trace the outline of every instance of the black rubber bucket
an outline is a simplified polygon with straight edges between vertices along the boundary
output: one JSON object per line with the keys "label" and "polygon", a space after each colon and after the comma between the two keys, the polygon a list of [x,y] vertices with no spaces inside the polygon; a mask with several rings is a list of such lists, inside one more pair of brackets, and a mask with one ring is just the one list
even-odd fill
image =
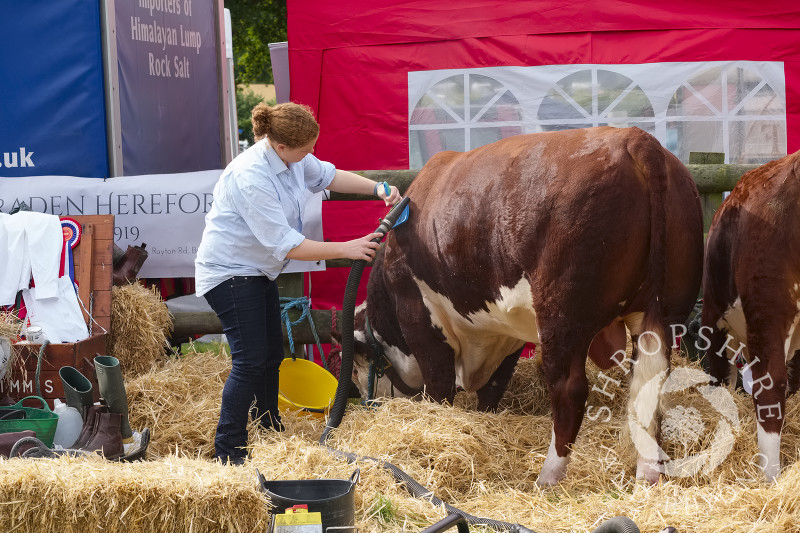
{"label": "black rubber bucket", "polygon": [[349,480],[337,479],[284,480],[267,481],[261,473],[257,471],[257,475],[262,491],[268,495],[274,507],[272,513],[281,515],[286,509],[296,505],[307,504],[309,512],[320,512],[323,533],[331,529],[331,533],[337,531],[354,530],[355,498],[355,486],[359,479],[360,470],[356,468]]}

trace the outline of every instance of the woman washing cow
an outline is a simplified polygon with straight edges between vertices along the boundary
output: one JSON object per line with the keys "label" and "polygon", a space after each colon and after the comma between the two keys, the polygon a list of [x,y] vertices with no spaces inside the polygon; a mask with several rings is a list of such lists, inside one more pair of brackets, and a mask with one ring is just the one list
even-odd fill
{"label": "woman washing cow", "polygon": [[337,192],[375,195],[391,206],[402,199],[396,187],[391,187],[389,194],[370,179],[335,168],[333,164],[319,160],[313,154],[320,128],[309,108],[292,102],[271,107],[259,103],[251,113],[256,143],[233,160],[223,172],[213,192],[213,200],[195,262],[196,293],[204,296],[219,318],[231,348],[232,368],[223,390],[220,416],[215,439],[215,458],[239,465],[246,459],[248,413],[255,399],[253,416],[259,419],[262,427],[279,431],[284,430],[278,411],[279,367],[283,358],[283,347],[278,290],[275,280],[290,259],[315,261],[339,258],[371,260],[380,246],[373,241],[380,233],[370,233],[360,238],[343,242],[321,242],[308,239],[301,234],[306,189],[316,192],[326,189]]}

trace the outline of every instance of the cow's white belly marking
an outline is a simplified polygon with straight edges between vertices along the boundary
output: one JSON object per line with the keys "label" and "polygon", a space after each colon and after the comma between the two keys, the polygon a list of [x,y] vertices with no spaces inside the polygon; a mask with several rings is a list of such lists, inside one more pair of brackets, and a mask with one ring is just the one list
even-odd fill
{"label": "cow's white belly marking", "polygon": [[441,330],[447,342],[455,352],[456,370],[456,384],[469,391],[474,391],[485,385],[502,360],[528,342],[539,343],[536,315],[533,305],[531,286],[524,277],[513,287],[500,287],[500,297],[494,302],[485,302],[486,309],[463,316],[457,312],[449,298],[432,290],[424,281],[415,278],[433,325]]}
{"label": "cow's white belly marking", "polygon": [[726,310],[721,318],[719,318],[716,325],[718,329],[723,329],[729,332],[735,338],[745,343],[747,336],[747,327],[742,305],[741,298],[738,297]]}
{"label": "cow's white belly marking", "polygon": [[[747,326],[740,297],[737,297],[734,303],[728,307],[723,315],[717,322],[717,328],[724,329],[736,340],[729,343],[729,346],[739,346],[739,342],[746,344],[747,336]],[[793,317],[784,342],[784,356],[787,363],[793,356],[795,351],[800,349],[800,318],[800,300],[796,304],[798,311]],[[746,356],[750,354],[745,353]]]}
{"label": "cow's white belly marking", "polygon": [[[738,350],[741,345],[744,345],[743,352],[744,358],[750,361],[749,352],[746,347],[747,337],[747,325],[740,296],[727,308],[722,317],[718,319],[716,326],[718,329],[727,331],[729,335],[733,339],[728,339],[728,348]],[[729,374],[728,378],[731,383],[736,383],[737,377],[737,368],[735,364],[731,364],[729,370]],[[724,352],[718,355],[724,356],[730,359],[735,356],[723,345]]]}

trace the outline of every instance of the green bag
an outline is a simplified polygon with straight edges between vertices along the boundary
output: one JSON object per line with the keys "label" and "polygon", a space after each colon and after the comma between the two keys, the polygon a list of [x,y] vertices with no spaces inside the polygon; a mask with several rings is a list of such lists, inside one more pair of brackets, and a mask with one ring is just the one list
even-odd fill
{"label": "green bag", "polygon": [[[36,437],[49,447],[53,447],[53,441],[58,421],[58,415],[51,410],[45,400],[39,396],[29,396],[24,398],[12,406],[0,407],[0,412],[7,410],[20,410],[25,412],[25,419],[0,420],[0,433],[7,433],[31,430],[36,433]],[[23,402],[29,399],[39,400],[42,404],[42,408],[22,406]]]}

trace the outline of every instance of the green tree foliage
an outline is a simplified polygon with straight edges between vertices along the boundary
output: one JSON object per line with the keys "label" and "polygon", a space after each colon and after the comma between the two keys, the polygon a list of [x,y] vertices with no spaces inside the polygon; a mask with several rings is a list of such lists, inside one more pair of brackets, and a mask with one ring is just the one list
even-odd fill
{"label": "green tree foliage", "polygon": [[[264,99],[256,94],[251,90],[247,89],[238,88],[236,94],[237,119],[240,132],[239,136],[239,140],[247,140],[250,146],[254,143],[254,136],[252,127],[251,114],[252,108]],[[266,102],[270,105],[274,105],[275,101]]]}
{"label": "green tree foliage", "polygon": [[235,81],[237,85],[253,83],[273,83],[269,50],[269,43],[282,42],[287,40],[287,11],[286,0],[224,0],[225,7],[230,9],[233,43]]}

